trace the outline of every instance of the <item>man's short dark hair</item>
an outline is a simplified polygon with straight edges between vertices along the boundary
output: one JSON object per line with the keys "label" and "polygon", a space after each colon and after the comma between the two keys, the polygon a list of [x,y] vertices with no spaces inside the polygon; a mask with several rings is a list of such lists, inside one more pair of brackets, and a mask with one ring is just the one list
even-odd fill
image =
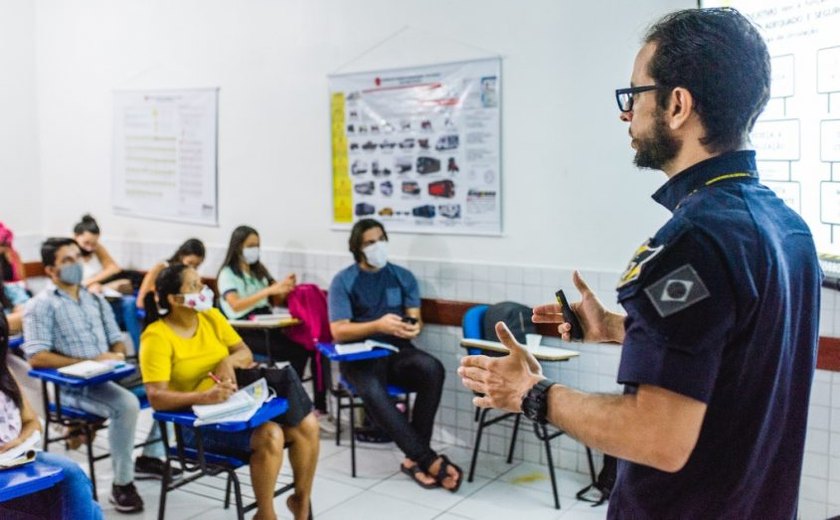
{"label": "man's short dark hair", "polygon": [[79,247],[77,242],[74,239],[65,237],[53,237],[48,239],[41,245],[41,253],[42,265],[45,267],[54,266],[55,264],[57,251],[63,247],[70,245],[75,245]]}
{"label": "man's short dark hair", "polygon": [[770,57],[767,47],[758,30],[749,20],[733,8],[684,9],[667,15],[648,29],[644,42],[656,44],[656,49],[647,69],[657,87],[657,102],[661,109],[666,108],[671,91],[678,86],[690,91],[694,100],[694,107],[704,126],[705,136],[701,141],[708,151],[720,153],[737,149],[748,135],[770,97]]}
{"label": "man's short dark hair", "polygon": [[381,229],[385,240],[389,240],[383,225],[375,219],[365,218],[356,222],[351,231],[348,243],[350,252],[352,253],[356,262],[359,263],[365,258],[362,249],[363,234],[370,229],[377,227]]}

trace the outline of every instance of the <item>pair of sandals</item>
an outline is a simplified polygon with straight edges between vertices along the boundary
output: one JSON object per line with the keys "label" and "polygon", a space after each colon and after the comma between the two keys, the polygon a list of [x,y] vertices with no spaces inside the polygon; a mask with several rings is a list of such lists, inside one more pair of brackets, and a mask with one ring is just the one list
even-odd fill
{"label": "pair of sandals", "polygon": [[[441,461],[439,469],[435,475],[430,475],[434,478],[434,483],[426,483],[421,480],[419,475],[426,472],[416,463],[411,466],[407,467],[400,463],[400,468],[401,472],[407,475],[421,487],[425,489],[431,489],[441,487],[453,493],[458,492],[463,480],[463,470],[449,459],[445,454],[440,454],[439,458]],[[455,486],[451,488],[445,488],[442,483],[450,476],[448,470],[450,467],[455,468],[457,479]]]}

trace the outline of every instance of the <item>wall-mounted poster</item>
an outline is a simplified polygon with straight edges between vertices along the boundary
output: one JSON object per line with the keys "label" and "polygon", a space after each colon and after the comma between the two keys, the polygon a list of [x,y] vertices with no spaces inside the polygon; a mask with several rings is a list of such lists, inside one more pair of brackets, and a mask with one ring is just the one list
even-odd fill
{"label": "wall-mounted poster", "polygon": [[802,216],[811,228],[818,250],[840,255],[840,0],[803,1],[799,0],[702,0],[703,7],[732,6],[748,16],[761,30],[767,44],[771,59],[771,78],[770,99],[765,110],[756,123],[750,137],[756,152],[761,180]]}
{"label": "wall-mounted poster", "polygon": [[217,119],[218,89],[197,90],[159,90],[114,92],[114,143],[112,185],[113,209],[116,214],[207,225],[218,225],[217,190]]}
{"label": "wall-mounted poster", "polygon": [[360,218],[371,217],[383,221],[389,231],[491,235],[501,234],[500,145],[501,64],[498,58],[384,71],[336,75],[329,78],[332,126],[333,182],[333,224],[338,227],[347,227]]}

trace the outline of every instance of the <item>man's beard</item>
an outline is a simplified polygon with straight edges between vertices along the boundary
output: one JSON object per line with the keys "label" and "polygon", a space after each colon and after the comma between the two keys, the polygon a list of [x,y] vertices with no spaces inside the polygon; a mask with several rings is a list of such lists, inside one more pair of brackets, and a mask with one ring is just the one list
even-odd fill
{"label": "man's beard", "polygon": [[635,138],[637,146],[636,154],[634,158],[634,164],[640,168],[646,168],[660,170],[679,153],[682,143],[680,140],[672,136],[665,122],[664,111],[657,109],[652,135],[649,137],[641,137]]}

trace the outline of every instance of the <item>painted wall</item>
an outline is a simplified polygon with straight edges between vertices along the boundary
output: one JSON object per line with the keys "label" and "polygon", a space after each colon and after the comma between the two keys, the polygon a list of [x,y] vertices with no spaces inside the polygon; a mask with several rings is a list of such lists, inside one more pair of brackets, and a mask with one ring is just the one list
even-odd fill
{"label": "painted wall", "polygon": [[0,0],[0,76],[0,183],[2,198],[0,205],[0,220],[20,235],[40,232],[42,228],[41,199],[39,195],[41,188],[38,161],[36,102],[35,19],[35,8],[33,3],[19,0]]}
{"label": "painted wall", "polygon": [[[638,244],[651,235],[667,215],[648,197],[664,180],[663,174],[635,170],[625,124],[619,122],[612,90],[628,84],[633,59],[646,24],[665,12],[694,4],[687,0],[653,0],[603,3],[493,0],[388,2],[383,0],[343,1],[84,1],[37,0],[36,5],[37,97],[39,105],[40,149],[45,234],[67,233],[83,212],[91,211],[100,221],[105,237],[176,242],[195,234],[212,244],[225,244],[233,227],[246,222],[260,229],[264,246],[288,250],[331,252],[346,251],[346,232],[330,230],[331,202],[327,74],[421,64],[497,54],[503,56],[503,202],[504,236],[498,238],[402,235],[393,239],[393,253],[411,257],[621,270]],[[110,207],[112,90],[154,87],[201,87],[220,86],[219,170],[220,228],[206,228],[113,216]]]}

